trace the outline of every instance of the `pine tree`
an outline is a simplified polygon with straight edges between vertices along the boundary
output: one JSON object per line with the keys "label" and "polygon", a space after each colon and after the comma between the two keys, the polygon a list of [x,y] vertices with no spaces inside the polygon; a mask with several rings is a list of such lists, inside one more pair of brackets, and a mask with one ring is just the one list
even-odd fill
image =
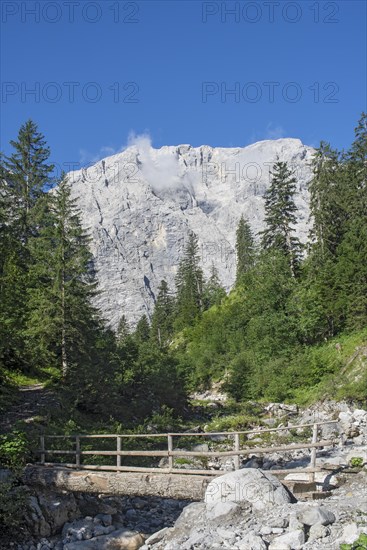
{"label": "pine tree", "polygon": [[179,330],[186,326],[192,325],[197,316],[203,311],[203,273],[200,265],[200,261],[198,251],[198,238],[192,231],[189,237],[184,256],[180,263],[176,277],[176,289],[177,293],[176,302],[176,319],[175,326]]}
{"label": "pine tree", "polygon": [[15,151],[10,157],[5,156],[1,157],[0,170],[0,249],[1,254],[0,265],[0,299],[2,306],[0,317],[0,332],[2,336],[0,347],[0,354],[5,365],[26,365],[28,360],[25,353],[24,331],[27,308],[27,299],[28,271],[30,263],[30,252],[28,244],[29,237],[38,233],[40,220],[39,205],[47,187],[51,182],[51,173],[54,167],[47,163],[50,153],[43,136],[32,121],[29,121],[20,128],[17,140],[10,142]]}
{"label": "pine tree", "polygon": [[139,344],[141,344],[145,342],[148,342],[150,337],[150,325],[147,316],[144,314],[139,320],[137,324],[136,328],[134,332],[134,337],[135,341]]}
{"label": "pine tree", "polygon": [[130,331],[127,319],[125,315],[122,315],[119,322],[117,330],[117,341],[118,345],[120,345],[124,343],[129,335],[130,335]]}
{"label": "pine tree", "polygon": [[313,177],[309,185],[310,197],[310,210],[312,222],[312,228],[310,234],[313,249],[319,248],[319,258],[332,258],[335,254],[337,248],[341,241],[344,228],[345,218],[345,210],[342,205],[343,201],[344,187],[342,173],[342,166],[339,153],[328,144],[322,141],[319,148],[317,149],[312,161]]}
{"label": "pine tree", "polygon": [[338,247],[335,271],[335,279],[337,284],[338,294],[337,302],[340,318],[344,319],[349,328],[360,328],[366,325],[367,319],[367,191],[367,115],[363,112],[355,130],[355,139],[345,159],[344,180],[344,198],[343,203],[345,214],[345,221],[342,241]]}
{"label": "pine tree", "polygon": [[163,348],[168,345],[173,333],[173,323],[174,301],[173,297],[170,294],[166,280],[162,280],[158,289],[158,293],[152,318],[151,329],[151,336],[158,346]]}
{"label": "pine tree", "polygon": [[6,170],[6,180],[9,192],[13,199],[13,208],[17,217],[22,241],[26,242],[28,237],[34,232],[34,209],[37,204],[37,200],[41,197],[52,184],[51,174],[54,168],[53,164],[48,164],[50,153],[49,147],[47,146],[43,135],[38,130],[38,126],[31,120],[29,120],[20,128],[17,140],[11,140],[10,143],[15,150],[11,156],[5,157],[4,166]]}
{"label": "pine tree", "polygon": [[238,285],[246,272],[253,267],[255,259],[255,245],[253,235],[248,221],[241,214],[241,217],[236,232],[236,255],[237,259],[236,274],[236,285]]}
{"label": "pine tree", "polygon": [[30,239],[30,247],[32,259],[29,275],[27,336],[30,340],[33,352],[41,355],[47,360],[53,359],[60,364],[64,379],[68,376],[71,367],[76,365],[80,356],[89,353],[91,333],[100,324],[91,300],[95,293],[96,282],[91,267],[92,257],[89,248],[89,237],[82,227],[80,213],[77,208],[75,199],[71,199],[71,188],[65,176],[53,194],[48,196],[45,206],[42,226],[38,235]]}
{"label": "pine tree", "polygon": [[293,175],[286,162],[278,161],[274,164],[271,174],[272,178],[270,187],[265,194],[265,230],[261,232],[262,238],[262,248],[266,251],[274,250],[283,253],[287,258],[292,275],[295,276],[298,270],[300,260],[301,246],[299,239],[294,236],[296,222],[297,222],[296,214],[297,208],[294,201],[294,195],[296,191],[296,180]]}
{"label": "pine tree", "polygon": [[225,290],[220,281],[217,268],[212,263],[209,279],[204,283],[203,292],[203,299],[204,309],[206,310],[215,305],[219,305],[226,294]]}

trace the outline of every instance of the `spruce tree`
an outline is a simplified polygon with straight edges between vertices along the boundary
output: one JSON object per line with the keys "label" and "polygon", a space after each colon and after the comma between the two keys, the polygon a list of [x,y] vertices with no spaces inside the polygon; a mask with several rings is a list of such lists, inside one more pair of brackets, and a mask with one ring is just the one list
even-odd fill
{"label": "spruce tree", "polygon": [[118,345],[120,345],[124,343],[130,334],[130,331],[127,319],[125,315],[122,315],[119,322],[117,330],[117,341]]}
{"label": "spruce tree", "polygon": [[313,177],[309,185],[310,197],[310,208],[312,227],[310,234],[313,250],[319,249],[318,253],[319,257],[325,259],[332,258],[336,255],[336,250],[342,239],[345,221],[345,210],[342,204],[343,203],[344,187],[342,173],[342,166],[339,153],[327,143],[321,142],[312,160]]}
{"label": "spruce tree", "polygon": [[158,345],[159,347],[163,348],[168,345],[173,333],[173,323],[174,301],[173,297],[170,294],[168,285],[166,281],[162,280],[158,289],[158,293],[152,318],[151,329],[151,336]]}
{"label": "spruce tree", "polygon": [[25,352],[24,330],[28,304],[26,299],[28,282],[28,271],[31,260],[28,242],[30,236],[36,236],[41,222],[39,208],[46,189],[51,183],[51,174],[53,167],[48,161],[50,153],[43,136],[32,121],[28,121],[20,128],[17,140],[11,141],[14,152],[9,156],[2,156],[0,166],[0,249],[1,254],[0,265],[0,299],[2,306],[0,316],[0,332],[2,336],[0,347],[0,353],[3,363],[9,366],[15,364],[19,367],[26,366],[28,362]]}
{"label": "spruce tree", "polygon": [[215,305],[219,305],[226,294],[225,290],[220,281],[217,268],[215,267],[213,262],[211,268],[210,275],[208,279],[204,284],[203,289],[203,299],[204,309],[206,310]]}
{"label": "spruce tree", "polygon": [[31,343],[31,350],[46,360],[53,360],[60,365],[64,379],[68,376],[70,368],[76,365],[80,356],[89,352],[91,333],[99,324],[95,309],[92,305],[91,300],[95,293],[96,284],[91,267],[92,256],[89,247],[90,239],[82,227],[80,213],[76,205],[76,199],[71,198],[71,187],[65,176],[53,194],[47,197],[43,219],[43,224],[38,235],[30,239],[30,246],[32,261],[29,272],[27,336]]}
{"label": "spruce tree", "polygon": [[19,227],[21,239],[26,242],[27,238],[35,231],[34,209],[37,204],[37,200],[45,193],[52,183],[51,174],[55,166],[48,163],[50,152],[49,148],[46,144],[44,137],[38,130],[37,125],[31,120],[29,120],[20,128],[17,140],[11,140],[10,143],[14,149],[14,153],[8,157],[5,157],[4,164],[6,171],[6,180],[9,192],[13,200],[13,206]]}
{"label": "spruce tree", "polygon": [[296,222],[297,222],[296,214],[297,208],[294,201],[294,197],[296,190],[296,180],[292,172],[288,167],[287,163],[278,160],[274,165],[271,174],[272,178],[270,187],[265,194],[265,230],[260,233],[262,237],[262,250],[269,251],[273,250],[283,253],[287,258],[292,275],[295,276],[298,270],[300,260],[301,246],[299,239],[294,236]]}
{"label": "spruce tree", "polygon": [[236,285],[238,285],[246,272],[253,267],[255,259],[255,245],[253,235],[248,221],[241,215],[236,232],[236,255],[237,259],[236,272]]}
{"label": "spruce tree", "polygon": [[176,302],[176,319],[175,326],[179,330],[186,326],[192,325],[197,316],[203,311],[203,273],[200,264],[200,260],[198,252],[198,240],[195,234],[191,231],[183,257],[180,263],[176,277],[176,289],[177,293]]}
{"label": "spruce tree", "polygon": [[135,341],[139,344],[141,344],[145,342],[148,342],[150,337],[150,325],[147,316],[144,314],[139,320],[136,326],[134,333],[134,337]]}
{"label": "spruce tree", "polygon": [[345,222],[342,240],[337,250],[337,257],[335,269],[335,280],[337,285],[338,295],[337,301],[339,318],[343,319],[349,328],[360,328],[366,325],[367,319],[367,190],[367,115],[363,112],[355,130],[355,140],[346,156],[344,172],[344,199],[343,204],[345,212]]}

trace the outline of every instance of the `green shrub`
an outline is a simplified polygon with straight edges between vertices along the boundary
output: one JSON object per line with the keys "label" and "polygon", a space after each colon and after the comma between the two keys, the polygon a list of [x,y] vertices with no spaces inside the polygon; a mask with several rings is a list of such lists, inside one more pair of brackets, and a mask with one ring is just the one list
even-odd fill
{"label": "green shrub", "polygon": [[29,445],[25,433],[18,431],[14,431],[0,436],[0,464],[4,467],[16,470],[25,465],[29,451]]}
{"label": "green shrub", "polygon": [[354,468],[361,468],[363,465],[363,458],[361,457],[352,457],[349,462],[351,467]]}
{"label": "green shrub", "polygon": [[341,544],[340,549],[341,550],[367,550],[367,534],[362,533],[359,537],[354,543],[350,544]]}
{"label": "green shrub", "polygon": [[16,480],[13,480],[5,482],[0,482],[0,531],[3,537],[17,531],[24,521],[24,515],[27,509],[27,494],[25,488],[17,484]]}

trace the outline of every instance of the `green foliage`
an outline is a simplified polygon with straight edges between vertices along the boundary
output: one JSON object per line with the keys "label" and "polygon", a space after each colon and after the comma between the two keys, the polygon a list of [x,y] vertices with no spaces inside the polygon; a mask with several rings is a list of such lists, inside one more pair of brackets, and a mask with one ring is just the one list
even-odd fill
{"label": "green foliage", "polygon": [[297,208],[294,201],[297,181],[292,172],[288,167],[287,163],[278,160],[274,165],[271,174],[271,185],[264,195],[265,201],[265,221],[266,229],[261,233],[262,239],[262,249],[267,250],[280,252],[285,255],[292,273],[294,277],[297,272],[299,264],[301,251],[301,245],[299,239],[294,236],[295,228],[297,221],[296,214]]}
{"label": "green foliage", "polygon": [[236,284],[240,283],[243,276],[247,272],[254,266],[255,260],[255,244],[253,235],[249,224],[242,214],[236,232],[236,255],[237,259],[236,272]]}
{"label": "green foliage", "polygon": [[[295,201],[297,182],[286,163],[278,159],[273,168],[270,188],[265,194],[265,230],[261,235],[261,248],[257,251],[248,221],[241,217],[236,234],[237,270],[235,288],[226,296],[214,264],[205,282],[200,262],[197,236],[191,233],[177,272],[175,297],[165,281],[161,281],[151,322],[143,315],[133,333],[129,332],[128,321],[123,315],[116,335],[106,326],[91,302],[97,291],[89,237],[82,228],[80,215],[72,198],[70,185],[64,176],[53,193],[45,193],[52,183],[49,150],[35,124],[29,121],[20,130],[17,142],[12,142],[14,154],[0,161],[0,373],[3,386],[0,395],[0,408],[10,403],[13,387],[42,374],[62,397],[63,409],[59,419],[54,412],[52,420],[54,429],[71,431],[90,426],[120,425],[122,429],[134,425],[139,430],[147,419],[163,430],[174,424],[185,410],[187,392],[221,381],[225,390],[237,402],[247,399],[295,400],[303,404],[325,396],[363,399],[367,382],[365,359],[367,311],[367,191],[366,187],[367,117],[363,114],[356,129],[355,139],[349,151],[341,153],[322,142],[313,160],[313,178],[310,187],[313,227],[309,238],[307,258],[302,259],[300,243],[294,236],[297,221]],[[23,451],[19,435],[1,443],[4,460],[15,463]],[[241,426],[250,422],[250,412],[242,421],[230,412],[228,421],[223,420],[221,426]]]}
{"label": "green foliage", "polygon": [[341,544],[340,546],[340,550],[367,550],[367,534],[362,533],[360,535],[356,541],[351,544]]}
{"label": "green foliage", "polygon": [[175,313],[175,326],[176,330],[180,330],[185,327],[193,325],[197,317],[199,317],[203,309],[203,273],[200,266],[198,250],[198,238],[192,231],[189,235],[188,242],[182,259],[180,263],[176,277],[176,289],[177,291]]}
{"label": "green foliage", "polygon": [[213,306],[219,306],[221,302],[226,295],[225,290],[220,281],[217,268],[212,263],[209,279],[204,283],[203,290],[203,308],[206,310]]}
{"label": "green foliage", "polygon": [[17,535],[21,526],[24,522],[24,516],[27,510],[27,506],[28,496],[24,487],[18,485],[18,482],[14,479],[6,482],[0,482],[0,531],[2,535],[2,540],[5,541],[7,537],[11,537],[12,534]]}
{"label": "green foliage", "polygon": [[349,462],[351,467],[354,468],[361,468],[363,465],[363,458],[361,457],[352,457]]}
{"label": "green foliage", "polygon": [[9,468],[13,470],[20,469],[26,462],[29,451],[29,444],[25,434],[22,432],[14,431],[4,435],[0,435],[0,463],[2,467]]}
{"label": "green foliage", "polygon": [[151,337],[158,346],[162,348],[168,346],[172,338],[173,333],[174,313],[174,299],[171,295],[166,281],[162,280],[158,289],[158,293],[152,318],[151,329]]}

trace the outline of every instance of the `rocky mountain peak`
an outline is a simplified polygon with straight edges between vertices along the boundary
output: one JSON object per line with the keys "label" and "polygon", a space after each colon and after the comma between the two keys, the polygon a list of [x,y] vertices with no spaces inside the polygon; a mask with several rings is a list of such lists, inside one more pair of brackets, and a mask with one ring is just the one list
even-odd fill
{"label": "rocky mountain peak", "polygon": [[264,204],[263,195],[270,183],[270,169],[277,158],[288,162],[297,177],[298,234],[303,241],[307,237],[309,214],[307,184],[311,177],[310,161],[314,150],[297,139],[284,139],[260,141],[246,147],[224,148],[205,145],[195,147],[185,144],[154,149],[148,139],[140,138],[136,143],[117,154],[99,161],[91,167],[68,173],[83,216],[83,223],[89,230],[93,239],[92,247],[101,291],[96,303],[115,328],[124,313],[133,325],[143,313],[151,314],[158,284],[164,278],[173,290],[175,275],[190,229],[198,235],[204,272],[208,273],[213,262],[218,269],[220,278],[227,289],[232,286],[235,276],[235,232],[241,213],[248,219],[255,233],[263,230]]}

